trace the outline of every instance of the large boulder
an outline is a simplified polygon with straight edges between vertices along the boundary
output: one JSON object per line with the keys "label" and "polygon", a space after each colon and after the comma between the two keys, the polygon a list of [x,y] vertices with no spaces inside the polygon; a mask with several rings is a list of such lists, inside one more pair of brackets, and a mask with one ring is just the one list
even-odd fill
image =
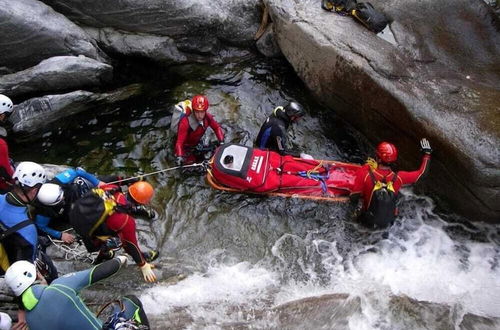
{"label": "large boulder", "polygon": [[0,61],[1,65],[10,69],[24,69],[34,65],[47,58],[60,55],[83,55],[95,59],[103,60],[102,54],[94,43],[85,33],[82,29],[62,15],[56,12],[50,7],[36,0],[0,0],[0,34],[2,38],[2,50],[0,54]]}
{"label": "large boulder", "polygon": [[401,169],[415,169],[420,159],[417,152],[419,137],[428,137],[435,149],[429,178],[423,181],[452,204],[455,210],[475,220],[500,221],[500,85],[500,32],[499,22],[491,7],[482,1],[458,0],[454,1],[436,0],[431,3],[412,0],[392,0],[378,1],[374,4],[392,18],[391,28],[398,45],[393,45],[369,31],[351,17],[338,15],[321,9],[318,1],[266,0],[274,25],[274,32],[281,50],[301,78],[320,101],[333,109],[376,143],[382,140],[394,141],[400,148]]}
{"label": "large boulder", "polygon": [[81,90],[59,95],[48,95],[27,100],[15,106],[13,113],[10,119],[13,124],[13,131],[18,134],[15,136],[20,139],[27,139],[32,135],[38,133],[40,129],[45,129],[51,124],[61,119],[81,112],[90,110],[102,105],[115,103],[135,96],[141,93],[142,89],[142,85],[134,84],[106,93],[95,93]]}
{"label": "large boulder", "polygon": [[98,86],[104,83],[111,81],[113,69],[112,66],[84,56],[59,56],[50,58],[41,62],[37,65],[31,68],[11,74],[0,76],[0,93],[13,97],[25,94],[44,92],[53,92],[63,90],[77,89],[90,86]]}
{"label": "large boulder", "polygon": [[[106,1],[94,0],[41,0],[83,27],[112,28],[103,32],[108,34],[99,40],[106,45],[112,47],[118,45],[116,31],[121,29],[127,36],[128,47],[138,50],[148,40],[148,36],[159,36],[172,38],[174,43],[168,40],[150,39],[152,44],[164,43],[168,49],[175,49],[175,52],[199,54],[208,57],[222,54],[226,44],[237,46],[248,46],[253,44],[253,38],[260,21],[260,0],[237,0],[233,1],[217,0],[206,2],[191,0],[110,0]],[[166,53],[159,51],[158,56],[163,57]],[[133,38],[131,34],[139,34],[141,37]],[[157,48],[152,45],[145,48]],[[115,35],[110,38],[112,31]]]}

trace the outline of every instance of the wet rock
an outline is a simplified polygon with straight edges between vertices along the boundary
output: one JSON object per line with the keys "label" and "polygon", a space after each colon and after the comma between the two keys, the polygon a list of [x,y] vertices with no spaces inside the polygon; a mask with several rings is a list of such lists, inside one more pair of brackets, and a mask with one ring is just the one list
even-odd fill
{"label": "wet rock", "polygon": [[13,293],[10,289],[5,282],[5,281],[4,277],[0,278],[0,312],[3,312],[9,314],[13,320],[17,320],[17,304],[14,300],[15,298]]}
{"label": "wet rock", "polygon": [[334,109],[376,144],[383,139],[393,141],[400,149],[400,169],[414,169],[419,165],[418,139],[427,136],[435,150],[429,178],[421,182],[451,204],[456,211],[468,216],[472,220],[498,221],[500,217],[500,152],[498,148],[500,144],[500,76],[499,72],[500,62],[500,26],[492,8],[482,2],[437,0],[430,5],[415,1],[397,0],[380,2],[376,5],[393,20],[390,26],[398,45],[394,45],[379,37],[351,18],[322,10],[316,2],[296,2],[288,0],[268,0],[276,38],[284,55],[319,101]]}
{"label": "wet rock", "polygon": [[96,40],[97,40],[103,49],[112,54],[118,54],[123,56],[140,57],[146,58],[166,64],[184,62],[188,60],[188,54],[183,54],[177,47],[173,39],[169,37],[134,33],[136,34],[128,33],[110,28],[104,28],[100,29],[92,28],[85,28],[86,32]]}
{"label": "wet rock", "polygon": [[33,0],[0,0],[0,33],[2,37],[2,51],[0,55],[0,62],[4,67],[19,69],[24,69],[34,65],[47,58],[60,55],[82,55],[103,61],[103,55],[91,39],[87,36],[83,30],[65,17],[39,1]]}
{"label": "wet rock", "polygon": [[25,94],[77,89],[90,86],[98,86],[111,80],[113,68],[109,65],[84,56],[56,56],[43,61],[31,68],[11,74],[0,76],[0,92],[13,97]]}
{"label": "wet rock", "polygon": [[344,294],[332,294],[318,297],[310,297],[286,303],[273,308],[271,312],[276,315],[279,328],[296,329],[304,328],[318,329],[326,326],[331,329],[345,329],[349,328],[349,320],[352,314],[361,312],[360,299],[348,299],[348,295]]}
{"label": "wet rock", "polygon": [[[124,47],[118,39],[123,38],[119,36],[110,36],[107,29],[108,36],[103,39],[111,39],[109,45],[121,49],[138,50],[141,45],[150,50],[157,49],[156,53],[149,50],[149,54],[157,54],[159,61],[166,55],[175,55],[173,50],[177,48],[180,52],[197,54],[208,57],[220,54],[225,44],[241,46],[248,46],[253,44],[253,37],[260,21],[260,9],[258,0],[247,1],[241,0],[228,2],[223,0],[204,2],[190,0],[176,1],[154,0],[145,2],[140,0],[130,0],[126,1],[116,0],[105,1],[89,0],[42,0],[48,5],[67,16],[71,20],[83,26],[99,28],[110,28],[123,31],[127,36],[126,41],[128,45]],[[168,37],[173,40],[153,38],[150,36]],[[157,46],[167,47],[161,52]],[[133,33],[138,36],[133,38]]]}
{"label": "wet rock", "polygon": [[130,98],[141,93],[141,85],[135,84],[107,93],[96,93],[85,91],[76,91],[65,94],[55,95],[48,95],[43,97],[33,98],[21,103],[15,107],[11,120],[13,124],[13,131],[20,136],[32,134],[54,122],[62,118],[95,108],[100,105],[106,104],[110,104]]}

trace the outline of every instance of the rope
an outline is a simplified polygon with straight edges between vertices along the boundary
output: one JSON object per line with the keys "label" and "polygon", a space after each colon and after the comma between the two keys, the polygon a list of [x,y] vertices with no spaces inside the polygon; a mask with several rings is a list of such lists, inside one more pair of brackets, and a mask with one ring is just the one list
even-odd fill
{"label": "rope", "polygon": [[307,171],[307,177],[310,178],[311,173],[314,172],[318,172],[317,169],[318,169],[322,166],[323,162],[323,160],[322,160],[318,163],[317,167],[316,165],[313,169]]}
{"label": "rope", "polygon": [[[91,263],[93,263],[98,253],[89,253],[84,246],[82,250],[82,244],[79,240],[76,244],[69,245],[65,244],[62,240],[58,240],[51,238],[53,237],[48,236],[50,241],[55,247],[64,252],[64,256],[65,260],[70,261],[75,260],[88,261]],[[71,228],[63,232],[69,231],[74,229]]]}
{"label": "rope", "polygon": [[114,181],[110,182],[106,182],[106,184],[112,184],[133,180],[138,179],[140,180],[145,177],[157,174],[175,170],[182,168],[196,167],[205,166],[205,162],[201,163],[197,163],[188,165],[183,165],[169,168],[156,171],[127,178]]}

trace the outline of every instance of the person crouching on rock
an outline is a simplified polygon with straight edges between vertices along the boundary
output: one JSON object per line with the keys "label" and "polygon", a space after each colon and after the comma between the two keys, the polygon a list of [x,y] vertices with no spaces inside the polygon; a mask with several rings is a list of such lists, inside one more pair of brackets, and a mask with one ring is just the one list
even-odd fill
{"label": "person crouching on rock", "polygon": [[[124,249],[133,259],[141,271],[146,282],[156,282],[156,276],[153,271],[154,266],[150,263],[158,257],[158,251],[153,250],[143,253],[138,245],[135,219],[131,214],[142,212],[143,206],[150,202],[154,194],[153,188],[148,182],[140,181],[131,185],[126,194],[122,193],[117,186],[110,185],[95,189],[75,202],[72,207],[69,215],[72,226],[82,238],[87,248],[91,252],[99,250],[99,254],[95,263],[114,257],[114,250],[118,249],[121,243]],[[118,235],[119,241],[114,239]]]}

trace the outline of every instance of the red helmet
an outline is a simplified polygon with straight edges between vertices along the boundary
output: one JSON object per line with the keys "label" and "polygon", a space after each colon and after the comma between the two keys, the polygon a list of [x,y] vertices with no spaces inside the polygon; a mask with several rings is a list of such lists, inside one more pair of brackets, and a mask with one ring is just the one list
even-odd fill
{"label": "red helmet", "polygon": [[377,146],[376,153],[377,157],[384,163],[392,163],[396,161],[398,156],[398,151],[396,147],[392,143],[386,142],[382,142]]}
{"label": "red helmet", "polygon": [[192,109],[198,111],[207,111],[207,110],[209,106],[209,102],[207,97],[203,95],[195,95],[192,100]]}

